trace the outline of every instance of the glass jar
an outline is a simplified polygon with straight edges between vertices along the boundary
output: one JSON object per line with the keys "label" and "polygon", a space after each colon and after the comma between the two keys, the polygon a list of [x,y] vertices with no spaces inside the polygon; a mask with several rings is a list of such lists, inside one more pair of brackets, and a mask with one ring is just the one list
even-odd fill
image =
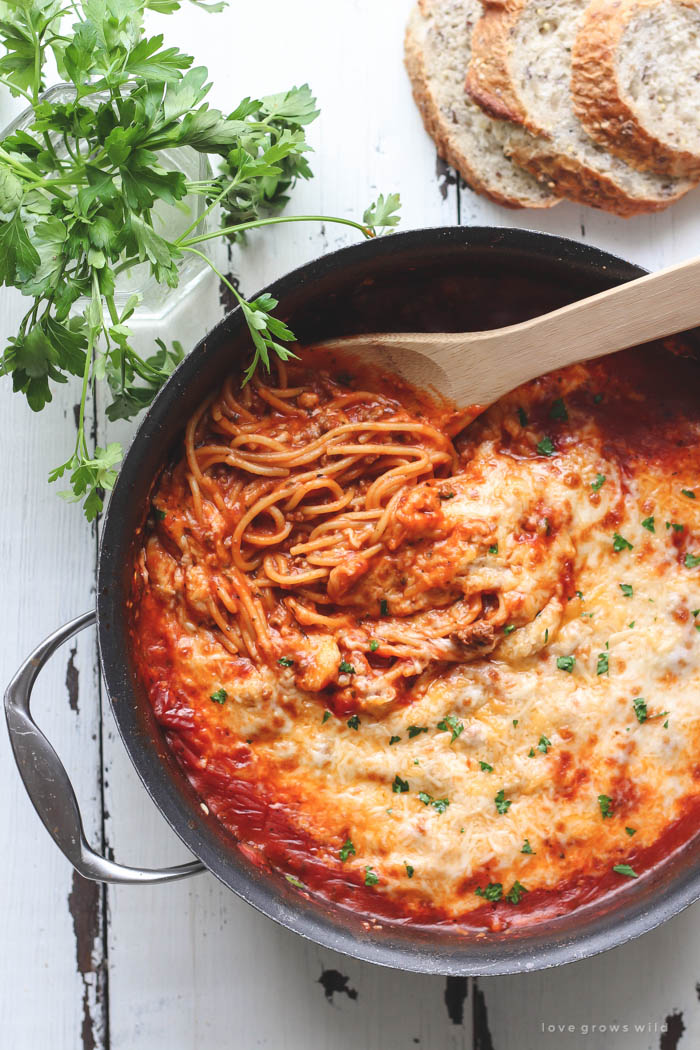
{"label": "glass jar", "polygon": [[[130,327],[162,321],[190,295],[210,269],[204,259],[184,252],[177,264],[179,279],[178,287],[174,288],[159,284],[151,274],[149,263],[139,263],[116,277],[115,304],[120,311],[134,293],[140,295],[140,303],[129,322]],[[152,212],[154,229],[172,241],[193,223],[205,211],[205,198],[192,192],[173,205],[157,200]],[[171,150],[165,149],[158,152],[163,167],[182,172],[187,180],[192,182],[206,179],[212,175],[208,157],[188,146]],[[75,99],[76,91],[72,85],[60,84],[48,88],[41,96],[41,101],[56,102],[69,102]],[[34,122],[34,111],[28,107],[0,133],[3,138],[19,130],[29,130]],[[82,99],[85,105],[90,106],[109,99],[108,92],[97,92]],[[60,136],[52,136],[54,148],[61,159],[68,156]],[[210,228],[208,215],[197,227],[196,233],[206,232]],[[203,242],[197,249],[206,255],[208,242]],[[86,302],[78,300],[76,307],[82,309]]]}

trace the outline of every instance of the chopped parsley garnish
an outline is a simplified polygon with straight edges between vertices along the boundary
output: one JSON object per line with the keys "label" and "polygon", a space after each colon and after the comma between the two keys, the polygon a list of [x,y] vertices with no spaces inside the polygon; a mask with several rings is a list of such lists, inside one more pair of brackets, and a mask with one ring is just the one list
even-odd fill
{"label": "chopped parsley garnish", "polygon": [[674,531],[679,532],[683,531],[684,525],[679,523],[666,521],[665,525],[666,525],[666,529],[672,528]]}
{"label": "chopped parsley garnish", "polygon": [[694,491],[692,490],[686,489],[682,489],[681,492],[683,495],[691,499],[695,499],[696,495]]}
{"label": "chopped parsley garnish", "polygon": [[278,658],[278,665],[285,667],[289,667],[293,666],[294,662],[292,658],[285,656]]}
{"label": "chopped parsley garnish", "polygon": [[364,881],[366,886],[372,886],[377,885],[379,881],[379,877],[373,870],[371,866],[365,866],[365,876]]}
{"label": "chopped parsley garnish", "polygon": [[692,610],[692,614],[695,618],[696,617],[700,614],[700,609],[695,609],[697,610]]}
{"label": "chopped parsley garnish", "polygon": [[496,555],[498,552],[498,545],[497,543],[492,545],[488,548],[488,553],[491,555]]}
{"label": "chopped parsley garnish", "polygon": [[655,520],[653,516],[645,518],[641,523],[642,527],[655,534]]}
{"label": "chopped parsley garnish", "polygon": [[166,511],[163,510],[154,506],[153,509],[153,513],[156,519],[161,521],[165,519],[167,515]]}
{"label": "chopped parsley garnish", "polygon": [[607,652],[598,654],[596,674],[599,676],[604,675],[609,673],[609,655]]}
{"label": "chopped parsley garnish", "polygon": [[528,892],[526,888],[517,880],[516,880],[511,889],[505,896],[506,900],[515,905],[519,904],[524,894]]}
{"label": "chopped parsley garnish", "polygon": [[638,875],[630,865],[626,864],[620,864],[613,867],[613,871],[617,873],[625,876],[631,878],[638,878]]}
{"label": "chopped parsley garnish", "polygon": [[494,798],[495,805],[498,813],[503,815],[503,814],[507,813],[513,801],[506,799],[504,789],[501,789]]}
{"label": "chopped parsley garnish", "polygon": [[390,746],[400,741],[401,737],[397,735],[393,735],[390,737],[389,744]]}
{"label": "chopped parsley garnish", "polygon": [[526,413],[522,407],[518,407],[517,411],[520,424],[522,427],[526,427],[528,424],[528,417]]}
{"label": "chopped parsley garnish", "polygon": [[322,724],[324,724],[332,717],[332,713],[328,710],[325,710],[322,719]]}
{"label": "chopped parsley garnish", "polygon": [[687,553],[684,560],[684,564],[686,568],[694,568],[700,565],[700,556],[693,555],[689,553]]}
{"label": "chopped parsley garnish", "polygon": [[439,499],[443,501],[451,499],[455,497],[455,492],[451,491],[445,492],[439,491],[438,493]]}
{"label": "chopped parsley garnish", "polygon": [[464,729],[464,724],[457,719],[454,715],[451,714],[446,716],[437,724],[437,728],[442,731],[451,731],[451,738],[450,743],[453,743],[460,735]]}
{"label": "chopped parsley garnish", "polygon": [[535,757],[535,752],[534,748],[531,747],[531,748],[528,754],[528,757],[532,758]]}
{"label": "chopped parsley garnish", "polygon": [[626,826],[625,831],[630,837],[636,834],[637,829],[635,828],[630,827]]}
{"label": "chopped parsley garnish", "polygon": [[528,839],[525,839],[522,847],[520,852],[523,854],[527,854],[534,855],[535,851],[532,848],[530,844]]}
{"label": "chopped parsley garnish", "polygon": [[356,849],[350,838],[347,838],[339,852],[339,859],[344,863],[350,855],[356,855]]}
{"label": "chopped parsley garnish", "polygon": [[545,630],[544,641],[545,646],[548,642],[549,634],[549,630],[547,627]]}
{"label": "chopped parsley garnish", "polygon": [[601,814],[603,819],[609,818],[613,816],[614,812],[612,798],[609,796],[602,794],[598,796],[598,802]]}
{"label": "chopped parsley garnish", "polygon": [[341,661],[339,666],[339,670],[341,673],[354,674],[356,673],[353,665],[345,661]]}
{"label": "chopped parsley garnish", "polygon": [[227,691],[222,687],[211,694],[210,699],[214,702],[218,704],[224,704],[228,696]]}
{"label": "chopped parsley garnish", "polygon": [[547,755],[549,749],[552,745],[550,740],[546,736],[542,735],[540,738],[537,746],[539,751]]}
{"label": "chopped parsley garnish", "polygon": [[443,814],[449,805],[449,801],[447,798],[439,799],[435,799],[429,794],[425,792],[419,792],[418,797],[421,802],[426,806],[430,805],[439,813]]}
{"label": "chopped parsley garnish", "polygon": [[376,652],[379,647],[379,642],[375,639],[371,639],[369,643],[369,648],[371,652]]}
{"label": "chopped parsley garnish", "polygon": [[360,720],[358,715],[354,714],[348,720],[346,724],[350,728],[354,730],[358,730],[360,725]]}
{"label": "chopped parsley garnish", "polygon": [[549,436],[545,436],[536,446],[538,453],[547,457],[552,456],[555,450],[553,442]]}
{"label": "chopped parsley garnish", "polygon": [[623,596],[628,597],[628,598],[633,596],[633,586],[628,584],[619,584]]}
{"label": "chopped parsley garnish", "polygon": [[644,723],[648,717],[647,705],[646,700],[642,697],[638,697],[633,700],[633,706],[637,719],[640,724]]}
{"label": "chopped parsley garnish", "polygon": [[595,481],[591,483],[591,488],[593,492],[599,492],[606,480],[606,476],[600,473],[596,475]]}
{"label": "chopped parsley garnish", "polygon": [[410,740],[422,733],[428,733],[428,727],[414,725],[408,726],[408,736]]}
{"label": "chopped parsley garnish", "polygon": [[403,780],[397,773],[392,784],[392,791],[395,793],[405,793],[409,791],[409,784],[407,780]]}
{"label": "chopped parsley garnish", "polygon": [[481,770],[489,773],[493,772],[494,767],[488,763],[480,759],[480,768]]}
{"label": "chopped parsley garnish", "polygon": [[557,658],[556,665],[558,669],[568,673],[572,673],[576,662],[575,657],[571,655],[567,656],[562,656]]}
{"label": "chopped parsley garnish", "polygon": [[285,879],[292,885],[298,888],[302,889],[306,888],[304,884],[295,876],[290,874],[286,874]]}
{"label": "chopped parsley garnish", "polygon": [[664,730],[669,728],[669,721],[667,718],[663,725]]}
{"label": "chopped parsley garnish", "polygon": [[383,617],[388,616],[388,603],[387,599],[380,599],[380,615]]}
{"label": "chopped parsley garnish", "polygon": [[518,719],[513,719],[512,722],[514,728],[517,728],[519,721]]}
{"label": "chopped parsley garnish", "polygon": [[501,900],[503,893],[503,888],[501,883],[489,883],[485,888],[477,887],[474,892],[478,896],[488,901],[495,902]]}
{"label": "chopped parsley garnish", "polygon": [[552,420],[564,422],[568,422],[569,418],[566,406],[562,398],[558,398],[552,403],[549,415]]}
{"label": "chopped parsley garnish", "polygon": [[633,544],[632,544],[617,532],[613,536],[613,549],[615,552],[619,552],[623,550],[629,550],[633,549]]}
{"label": "chopped parsley garnish", "polygon": [[406,862],[404,862],[405,867],[407,875],[409,879],[413,877],[414,873],[414,867]]}
{"label": "chopped parsley garnish", "polygon": [[504,626],[504,635],[508,635],[513,632],[516,628],[516,626],[512,624],[511,624]]}

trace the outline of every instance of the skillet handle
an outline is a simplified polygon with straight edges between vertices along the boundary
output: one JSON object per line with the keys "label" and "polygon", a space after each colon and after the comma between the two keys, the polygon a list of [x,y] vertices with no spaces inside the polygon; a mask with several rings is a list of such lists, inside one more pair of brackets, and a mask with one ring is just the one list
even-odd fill
{"label": "skillet handle", "polygon": [[5,711],[12,749],[21,776],[32,803],[47,830],[63,853],[79,874],[90,880],[126,884],[156,883],[176,880],[205,870],[204,864],[197,861],[158,870],[133,868],[117,864],[95,852],[86,841],[77,799],[67,773],[56,752],[35,722],[30,711],[30,699],[37,676],[49,658],[60,645],[96,620],[95,612],[90,611],[64,625],[43,641],[24,662],[8,686],[4,696]]}

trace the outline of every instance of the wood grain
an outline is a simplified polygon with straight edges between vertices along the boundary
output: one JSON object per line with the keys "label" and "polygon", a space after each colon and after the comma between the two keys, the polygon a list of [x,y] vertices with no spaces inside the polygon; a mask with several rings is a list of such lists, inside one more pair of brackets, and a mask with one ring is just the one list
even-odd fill
{"label": "wood grain", "polygon": [[[1,1044],[19,1050],[50,1046],[56,1050],[252,1050],[263,1045],[279,1050],[492,1050],[689,1048],[700,1044],[700,1009],[694,985],[700,978],[700,911],[696,907],[643,939],[596,959],[555,971],[472,983],[400,974],[349,960],[305,942],[260,916],[207,875],[171,886],[108,889],[106,912],[99,894],[75,887],[67,865],[48,839],[24,794],[1,733],[0,774],[5,814],[0,835],[9,870],[0,893],[3,945],[0,996]],[[243,95],[275,91],[308,80],[320,98],[322,117],[311,128],[316,179],[297,187],[289,211],[358,215],[378,191],[403,193],[405,228],[458,223],[527,227],[584,239],[655,270],[698,252],[700,214],[692,196],[661,215],[626,222],[566,203],[546,213],[508,213],[457,185],[454,174],[440,165],[422,128],[402,66],[401,39],[411,0],[267,1],[261,20],[261,5],[239,0],[213,19],[188,6],[169,19],[150,19],[168,38],[208,65],[213,81],[212,104],[232,108]],[[5,680],[38,638],[94,601],[95,538],[74,508],[59,502],[44,481],[47,470],[71,439],[74,389],[62,388],[50,410],[34,418],[4,382],[0,386],[7,469],[0,475],[5,583],[0,658]],[[185,852],[150,802],[126,757],[108,711],[100,714],[93,638],[83,635],[69,669],[70,651],[58,654],[37,687],[37,712],[74,778],[89,835],[127,863],[156,865],[186,860]],[[249,294],[293,267],[353,240],[349,230],[308,225],[252,235],[245,249],[217,253]],[[191,345],[222,313],[217,286],[211,282],[160,335]],[[582,1034],[581,1024],[663,1023],[671,1016],[670,1032]],[[6,338],[17,321],[16,304],[4,289],[0,294],[0,329]],[[541,1024],[578,1024],[576,1033],[542,1031]],[[265,61],[255,48],[264,32]]]}

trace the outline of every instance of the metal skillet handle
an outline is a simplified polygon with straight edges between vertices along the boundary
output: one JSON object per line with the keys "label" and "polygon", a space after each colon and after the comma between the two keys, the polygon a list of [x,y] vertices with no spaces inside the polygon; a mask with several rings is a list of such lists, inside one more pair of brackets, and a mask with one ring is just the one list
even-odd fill
{"label": "metal skillet handle", "polygon": [[49,833],[69,861],[82,876],[90,880],[127,884],[159,883],[183,878],[204,871],[204,865],[198,861],[158,870],[133,868],[117,864],[95,852],[86,841],[77,799],[66,771],[56,752],[35,722],[30,712],[30,697],[38,674],[55,650],[64,642],[96,621],[95,612],[88,612],[61,627],[35,649],[16,673],[6,690],[4,700],[11,745],[20,774],[33,805]]}

